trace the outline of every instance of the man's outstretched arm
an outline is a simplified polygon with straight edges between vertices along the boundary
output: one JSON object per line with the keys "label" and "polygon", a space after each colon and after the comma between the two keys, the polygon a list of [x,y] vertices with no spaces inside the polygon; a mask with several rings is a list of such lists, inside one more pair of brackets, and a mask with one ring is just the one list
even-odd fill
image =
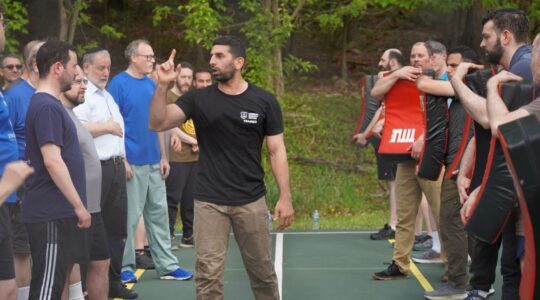
{"label": "man's outstretched arm", "polygon": [[185,120],[185,114],[176,104],[167,104],[166,97],[170,82],[172,82],[177,76],[174,65],[174,58],[177,51],[173,49],[168,60],[162,64],[156,66],[158,77],[157,87],[152,97],[149,116],[149,128],[154,131],[163,131],[181,125]]}
{"label": "man's outstretched arm", "polygon": [[454,75],[450,81],[459,100],[472,119],[479,123],[483,128],[487,129],[490,127],[486,107],[486,99],[474,93],[463,81],[463,79],[470,69],[480,69],[484,66],[463,62],[459,64]]}

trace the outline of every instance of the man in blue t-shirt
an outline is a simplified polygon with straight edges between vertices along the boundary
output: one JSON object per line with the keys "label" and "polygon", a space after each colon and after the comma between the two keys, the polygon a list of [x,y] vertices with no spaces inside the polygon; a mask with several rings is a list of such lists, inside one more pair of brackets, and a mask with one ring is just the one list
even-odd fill
{"label": "man in blue t-shirt", "polygon": [[49,41],[42,45],[37,54],[36,60],[40,78],[36,93],[32,97],[27,113],[25,132],[27,144],[26,155],[36,172],[28,179],[22,207],[22,220],[26,225],[29,237],[32,259],[32,275],[29,299],[60,299],[67,277],[75,263],[86,263],[88,256],[86,229],[91,225],[91,217],[86,208],[86,193],[84,161],[79,145],[75,126],[59,99],[61,93],[70,89],[77,71],[77,59],[74,47],[66,43],[58,41]]}
{"label": "man in blue t-shirt", "polygon": [[[25,71],[20,82],[6,92],[6,101],[9,108],[10,118],[13,125],[18,147],[19,159],[25,160],[25,150],[26,146],[25,135],[25,125],[26,115],[31,98],[39,81],[39,75],[35,60],[37,52],[44,42],[35,40],[28,43],[25,47]],[[7,204],[10,212],[13,237],[13,248],[18,288],[18,297],[25,299],[28,295],[31,275],[30,272],[31,268],[30,249],[25,225],[21,222],[21,205],[24,194],[24,188],[20,188],[17,192],[17,199]]]}
{"label": "man in blue t-shirt", "polygon": [[121,278],[124,283],[138,281],[134,274],[136,266],[134,239],[134,234],[141,215],[143,216],[151,254],[154,261],[156,270],[161,279],[186,280],[192,278],[193,274],[179,268],[177,257],[171,252],[171,243],[167,221],[167,208],[165,179],[168,175],[170,169],[166,153],[163,133],[155,133],[148,129],[149,108],[155,84],[147,75],[151,74],[155,60],[154,51],[147,40],[135,40],[128,45],[125,51],[125,56],[129,63],[127,70],[120,73],[114,77],[109,85],[108,90],[118,105],[125,124],[126,168],[128,205],[127,228],[127,237],[124,254]]}
{"label": "man in blue t-shirt", "polygon": [[261,164],[261,149],[266,140],[272,170],[279,188],[279,198],[275,207],[274,218],[280,218],[278,230],[286,228],[293,222],[294,214],[290,189],[287,156],[284,140],[282,114],[278,101],[272,94],[244,80],[241,73],[247,55],[244,42],[233,36],[223,36],[213,41],[210,63],[214,77],[219,82],[203,89],[193,90],[185,94],[174,104],[167,104],[166,96],[169,85],[176,77],[174,61],[175,49],[171,54],[168,61],[157,67],[159,84],[152,98],[149,127],[155,130],[163,131],[180,125],[187,119],[193,119],[200,148],[199,170],[195,190],[195,211],[196,289],[197,299],[223,299],[223,279],[230,229],[234,232],[251,284],[255,299],[280,299],[276,273],[272,262],[271,237],[268,227],[268,209],[266,203],[266,189],[264,183],[264,171]]}
{"label": "man in blue t-shirt", "polygon": [[[528,35],[528,18],[524,12],[513,9],[500,9],[488,13],[483,20],[482,41],[480,45],[485,50],[487,59],[490,64],[499,65],[505,70],[517,75],[526,80],[532,80],[531,63],[531,46],[527,45]],[[471,268],[475,270],[469,282],[473,289],[468,297],[482,297],[487,298],[492,291],[491,287],[495,278],[496,264],[491,262],[496,262],[502,239],[501,271],[503,278],[502,299],[515,299],[519,293],[519,287],[521,275],[518,255],[519,243],[523,243],[516,235],[516,209],[511,216],[505,225],[500,239],[492,244],[475,239],[474,248],[471,255],[472,259]],[[451,81],[452,85],[462,104],[473,120],[485,128],[490,128],[485,98],[476,94],[464,84],[463,79],[470,70],[483,68],[483,66],[470,63],[460,63]],[[473,166],[475,150],[466,152],[463,158],[457,183],[461,194],[468,189],[468,185],[463,185],[463,181],[470,185],[468,178]],[[475,207],[478,200],[479,187],[468,195],[464,195],[463,214],[467,220],[469,216],[469,207]]]}
{"label": "man in blue t-shirt", "polygon": [[[12,248],[11,228],[10,223],[9,212],[6,206],[1,206],[0,209],[0,299],[7,299],[12,300],[16,299],[16,287]],[[12,125],[9,119],[9,113],[7,105],[1,92],[0,93],[0,176],[4,175],[4,170],[7,164],[17,160],[17,145],[15,136]],[[0,3],[0,51],[3,51],[5,43],[3,7]],[[0,198],[8,197],[8,201],[13,201],[15,198],[15,194],[4,195],[8,190],[12,190],[12,187],[2,187],[5,191],[0,190]],[[5,181],[3,178],[0,183]]]}

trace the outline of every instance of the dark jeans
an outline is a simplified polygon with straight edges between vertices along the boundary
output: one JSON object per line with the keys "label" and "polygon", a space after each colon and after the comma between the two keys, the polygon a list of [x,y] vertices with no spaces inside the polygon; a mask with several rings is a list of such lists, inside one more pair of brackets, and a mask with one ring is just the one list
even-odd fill
{"label": "dark jeans", "polygon": [[472,262],[470,268],[471,276],[470,283],[474,289],[478,289],[486,291],[490,289],[495,280],[496,272],[496,268],[499,250],[502,242],[501,269],[501,274],[503,278],[502,294],[501,299],[506,300],[519,299],[519,288],[521,276],[520,262],[517,256],[517,251],[516,222],[515,213],[511,216],[503,230],[502,235],[494,244],[491,244],[475,239],[472,254]]}
{"label": "dark jeans", "polygon": [[440,221],[439,231],[441,235],[441,242],[448,259],[448,270],[447,272],[449,283],[455,287],[462,289],[466,287],[467,281],[467,259],[468,254],[467,243],[467,234],[460,216],[460,210],[462,206],[460,202],[459,195],[456,183],[450,179],[444,179],[442,183],[441,192]]}
{"label": "dark jeans", "polygon": [[180,212],[181,216],[183,237],[191,237],[193,233],[194,205],[194,199],[195,177],[197,176],[198,168],[198,161],[192,162],[171,162],[170,165],[171,166],[170,173],[166,180],[167,198],[170,234],[174,236],[174,227],[176,223],[176,218],[178,210],[178,204],[180,204]]}
{"label": "dark jeans", "polygon": [[111,159],[109,160],[101,161],[102,171],[102,181],[101,212],[107,236],[107,240],[109,247],[111,260],[109,274],[110,285],[119,284],[126,237],[127,237],[127,204],[126,181],[126,173],[123,161],[119,159]]}

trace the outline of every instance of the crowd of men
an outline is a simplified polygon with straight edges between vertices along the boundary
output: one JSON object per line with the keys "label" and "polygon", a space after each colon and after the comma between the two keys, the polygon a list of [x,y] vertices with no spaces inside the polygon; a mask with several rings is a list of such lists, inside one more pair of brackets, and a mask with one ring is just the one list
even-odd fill
{"label": "crowd of men", "polygon": [[[519,208],[512,209],[506,223],[499,230],[503,232],[496,241],[488,242],[468,233],[465,226],[473,214],[489,214],[489,211],[474,210],[480,200],[481,186],[471,186],[472,173],[484,174],[485,165],[473,172],[474,162],[488,155],[475,149],[490,147],[489,142],[476,137],[482,130],[497,137],[498,126],[531,114],[540,117],[540,97],[517,110],[509,111],[500,95],[500,84],[512,81],[531,81],[538,96],[540,81],[540,36],[536,36],[531,46],[528,39],[529,26],[527,17],[522,11],[511,9],[501,9],[487,13],[483,20],[482,41],[480,45],[486,53],[486,63],[495,67],[499,72],[482,85],[487,95],[479,95],[464,82],[465,75],[484,68],[480,63],[474,50],[465,46],[456,46],[448,50],[440,43],[431,40],[418,42],[412,46],[409,66],[404,66],[404,58],[399,49],[389,49],[382,54],[379,64],[381,71],[370,93],[371,98],[384,102],[382,106],[376,113],[366,130],[354,136],[355,142],[365,145],[372,134],[384,138],[385,122],[385,101],[395,101],[385,98],[399,81],[414,82],[421,94],[439,96],[447,105],[448,117],[447,122],[446,155],[444,159],[445,172],[441,172],[437,180],[428,180],[419,176],[416,171],[427,139],[425,129],[409,148],[410,159],[391,163],[387,162],[379,163],[379,178],[394,181],[393,170],[395,170],[395,196],[391,193],[391,219],[372,239],[395,238],[392,262],[387,268],[372,275],[374,280],[390,280],[406,278],[410,272],[409,265],[413,249],[418,250],[419,238],[415,236],[415,221],[423,195],[427,198],[433,219],[440,233],[440,246],[436,248],[434,240],[432,248],[412,254],[412,260],[418,263],[444,263],[444,272],[441,277],[441,285],[433,291],[425,292],[424,297],[428,299],[487,299],[495,292],[493,288],[499,251],[502,246],[501,263],[502,284],[501,299],[520,299],[519,289],[525,251],[523,226]],[[467,118],[472,118],[477,129],[473,130],[466,127]],[[409,116],[407,126],[419,121]],[[489,199],[493,206],[498,199]],[[379,160],[385,160],[385,155],[379,155]]]}
{"label": "crowd of men", "polygon": [[[62,41],[31,41],[24,47],[22,62],[16,54],[5,54],[0,62],[4,86],[0,107],[0,205],[0,236],[0,299],[105,299],[109,297],[135,299],[139,294],[125,286],[138,280],[134,271],[138,268],[154,269],[161,280],[190,280],[195,274],[181,268],[175,251],[180,247],[196,247],[195,282],[198,299],[223,299],[223,276],[229,232],[232,228],[242,253],[255,296],[259,299],[279,299],[277,277],[273,267],[263,171],[261,164],[261,149],[265,141],[281,194],[273,214],[281,230],[292,224],[294,213],[291,197],[281,109],[273,95],[243,80],[241,73],[247,56],[243,41],[231,35],[215,39],[208,68],[195,69],[187,62],[175,64],[175,49],[167,61],[158,65],[150,42],[142,39],[132,41],[125,49],[126,69],[109,80],[112,61],[109,52],[101,47],[87,50],[80,66],[74,47]],[[182,235],[179,245],[175,244],[175,227],[179,204],[182,224]],[[3,20],[0,24],[0,45],[3,50],[4,39]]]}
{"label": "crowd of men", "polygon": [[[280,299],[273,262],[260,151],[265,141],[280,194],[273,216],[280,219],[279,230],[291,225],[293,214],[281,108],[273,95],[245,81],[240,73],[246,61],[246,48],[240,39],[226,35],[213,41],[209,69],[194,69],[188,62],[175,63],[175,49],[166,62],[158,65],[150,42],[141,39],[130,42],[124,52],[128,67],[109,81],[112,58],[106,49],[96,48],[86,51],[79,66],[74,47],[61,41],[30,41],[24,48],[22,61],[16,54],[4,54],[0,67],[4,82],[0,113],[0,203],[7,202],[0,209],[0,299],[105,299],[112,297],[135,299],[139,295],[124,285],[138,281],[135,268],[154,269],[161,280],[191,280],[193,273],[181,268],[174,251],[180,247],[196,247],[195,280],[197,299],[222,299],[224,266],[230,229],[235,233],[256,299]],[[390,221],[372,239],[396,238],[391,265],[371,276],[376,280],[406,279],[411,257],[417,263],[445,263],[440,287],[423,295],[429,299],[486,299],[492,295],[500,246],[503,282],[501,299],[518,299],[525,240],[519,208],[515,208],[494,244],[467,234],[465,226],[480,199],[480,187],[470,186],[474,163],[483,144],[465,122],[470,117],[476,125],[496,137],[499,125],[532,114],[540,115],[540,98],[510,112],[499,95],[499,84],[510,81],[530,81],[540,85],[540,36],[528,45],[528,17],[520,10],[502,9],[488,13],[483,20],[482,43],[487,62],[500,70],[485,84],[486,96],[477,94],[463,81],[467,74],[483,68],[474,50],[463,45],[448,49],[438,41],[419,41],[412,46],[408,66],[400,49],[388,49],[381,55],[379,76],[370,93],[372,98],[383,103],[365,131],[355,136],[357,142],[364,145],[372,134],[384,138],[388,101],[387,96],[400,81],[413,82],[421,93],[442,98],[449,114],[444,168],[436,180],[425,179],[416,173],[429,137],[426,129],[408,146],[409,159],[396,162],[385,161],[385,155],[379,155],[379,178],[387,180],[390,188]],[[183,235],[178,245],[174,243],[179,204]],[[428,235],[422,235],[422,217],[430,226]],[[0,24],[0,49],[4,45],[3,18]],[[409,122],[422,122],[411,117]]]}

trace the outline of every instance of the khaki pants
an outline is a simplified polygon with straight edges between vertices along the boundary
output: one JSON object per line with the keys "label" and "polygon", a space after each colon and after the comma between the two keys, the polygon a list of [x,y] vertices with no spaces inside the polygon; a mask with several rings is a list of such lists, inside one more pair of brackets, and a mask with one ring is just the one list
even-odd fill
{"label": "khaki pants", "polygon": [[467,269],[468,249],[467,236],[464,225],[461,220],[460,214],[461,206],[457,185],[453,180],[445,179],[442,183],[441,194],[440,217],[440,234],[442,247],[444,248],[448,259],[448,267],[447,274],[449,279],[449,283],[453,286],[460,289],[465,289],[467,282]]}
{"label": "khaki pants", "polygon": [[439,214],[442,173],[437,181],[432,181],[416,177],[416,161],[409,161],[398,164],[396,176],[397,216],[398,219],[396,227],[395,245],[393,259],[403,274],[408,274],[409,270],[410,257],[414,243],[415,222],[422,196],[422,192],[425,194],[433,214],[437,227],[439,224]]}
{"label": "khaki pants", "polygon": [[195,200],[194,232],[196,255],[195,280],[197,300],[218,300],[224,298],[223,292],[224,288],[223,281],[225,262],[228,246],[229,234],[231,227],[242,256],[243,261],[250,279],[252,290],[257,300],[271,300],[279,299],[278,283],[272,260],[271,237],[268,227],[268,212],[264,196],[254,202],[239,206],[231,206],[221,205]]}

